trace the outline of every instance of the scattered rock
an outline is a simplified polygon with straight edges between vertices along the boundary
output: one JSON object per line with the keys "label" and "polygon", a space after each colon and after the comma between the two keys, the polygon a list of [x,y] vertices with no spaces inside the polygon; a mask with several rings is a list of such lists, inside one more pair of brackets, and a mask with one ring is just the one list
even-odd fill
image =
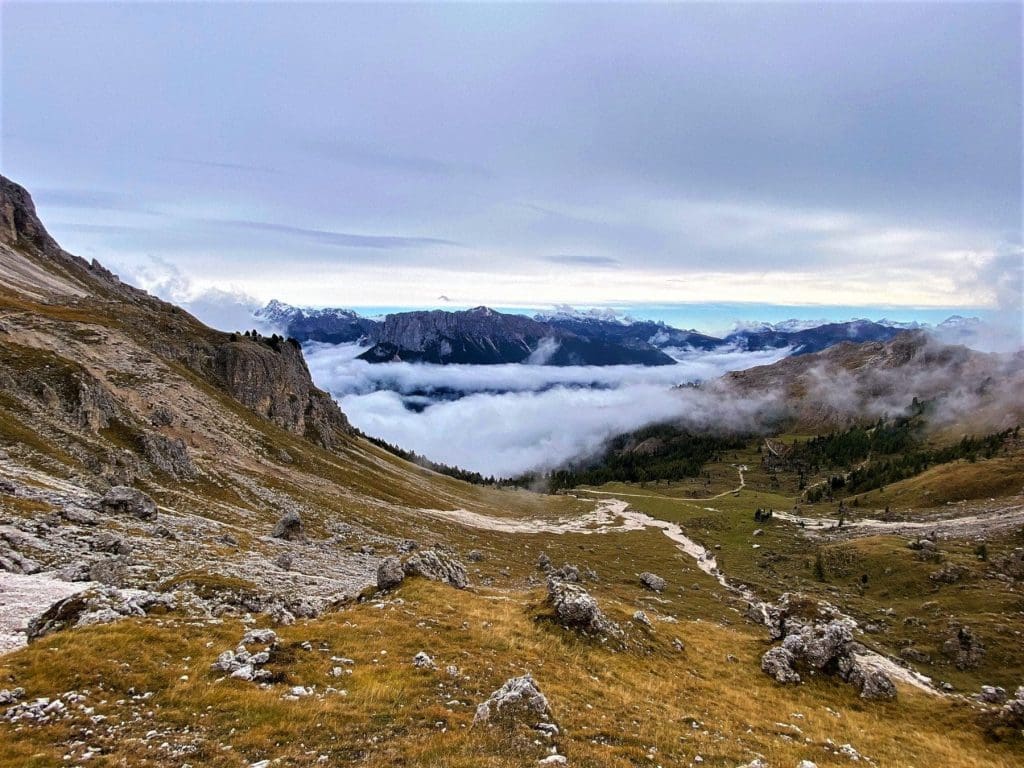
{"label": "scattered rock", "polygon": [[151,497],[139,490],[126,486],[113,486],[100,500],[99,505],[102,512],[116,514],[127,514],[137,519],[144,520],[151,520],[157,517],[157,506]]}
{"label": "scattered rock", "polygon": [[113,587],[105,586],[78,593],[53,604],[39,616],[30,621],[26,632],[29,642],[39,638],[64,629],[114,621],[126,616],[142,616],[154,612],[166,612],[174,607],[173,598],[169,595],[133,590],[123,591]]}
{"label": "scattered rock", "polygon": [[551,566],[551,561],[549,557],[545,552],[541,552],[538,558],[537,563],[537,567],[542,570],[547,571]]}
{"label": "scattered rock", "polygon": [[639,579],[642,586],[652,591],[659,592],[663,591],[666,587],[666,581],[662,577],[650,572],[644,572],[640,574]]}
{"label": "scattered rock", "polygon": [[274,564],[279,568],[286,571],[291,571],[293,564],[293,557],[291,553],[283,552],[274,560]]}
{"label": "scattered rock", "polygon": [[126,560],[122,557],[110,557],[96,562],[89,566],[89,580],[110,586],[117,587],[124,586],[128,573]]}
{"label": "scattered rock", "polygon": [[638,623],[648,627],[652,627],[652,623],[645,613],[645,612],[641,610],[637,610],[633,615],[633,620]]}
{"label": "scattered rock", "polygon": [[98,524],[98,519],[95,513],[89,510],[74,504],[67,504],[60,511],[61,517],[69,523],[86,526],[94,526]]}
{"label": "scattered rock", "polygon": [[484,554],[480,550],[474,549],[469,551],[467,555],[467,559],[472,562],[482,562],[485,558]]}
{"label": "scattered rock", "polygon": [[399,542],[396,548],[401,553],[408,553],[418,549],[419,545],[417,541],[410,539],[406,539],[400,542]]}
{"label": "scattered rock", "polygon": [[982,685],[980,692],[974,697],[980,702],[990,704],[1003,704],[1007,699],[1007,692],[1004,688],[996,686]]}
{"label": "scattered rock", "polygon": [[[272,629],[265,628],[249,630],[245,633],[238,647],[234,650],[227,650],[220,654],[217,659],[211,666],[212,670],[226,673],[233,678],[249,681],[266,681],[272,678],[271,672],[263,667],[272,659],[278,648],[277,635]],[[263,646],[262,650],[253,653],[248,646]]]}

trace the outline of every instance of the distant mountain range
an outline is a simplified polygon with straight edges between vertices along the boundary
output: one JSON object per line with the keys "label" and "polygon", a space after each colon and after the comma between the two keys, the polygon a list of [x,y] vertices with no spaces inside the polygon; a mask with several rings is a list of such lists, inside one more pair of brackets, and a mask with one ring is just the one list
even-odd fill
{"label": "distant mountain range", "polygon": [[[672,327],[660,322],[617,317],[609,311],[576,312],[564,307],[550,314],[525,315],[502,313],[486,307],[457,311],[434,310],[394,313],[382,318],[368,318],[346,309],[311,309],[295,307],[275,300],[256,312],[258,318],[301,342],[362,343],[370,348],[359,357],[371,363],[402,361],[411,362],[479,364],[525,363],[553,365],[669,365],[675,362],[670,352],[726,348],[750,351],[790,348],[794,356],[815,353],[844,342],[886,342],[904,331],[925,327],[921,323],[858,319],[842,322],[812,322],[793,320],[777,323],[741,323],[723,338]],[[938,327],[946,332],[973,331],[980,321],[954,315]]]}

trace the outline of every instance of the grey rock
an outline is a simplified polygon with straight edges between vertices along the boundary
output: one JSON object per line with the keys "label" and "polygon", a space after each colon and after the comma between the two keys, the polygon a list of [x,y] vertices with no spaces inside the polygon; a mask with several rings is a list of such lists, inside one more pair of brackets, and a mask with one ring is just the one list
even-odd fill
{"label": "grey rock", "polygon": [[111,557],[93,563],[89,568],[89,580],[95,581],[105,585],[119,587],[124,585],[128,574],[127,563],[123,557]]}
{"label": "grey rock", "polygon": [[796,659],[793,653],[785,647],[778,646],[768,650],[761,658],[761,670],[782,684],[800,683],[801,679],[794,667]]}
{"label": "grey rock", "polygon": [[94,526],[98,524],[98,519],[95,513],[89,510],[74,504],[68,504],[61,508],[60,513],[61,517],[69,523],[86,526]]}
{"label": "grey rock", "polygon": [[419,545],[417,541],[410,539],[406,539],[398,543],[397,550],[401,553],[408,553],[418,549]]}
{"label": "grey rock", "polygon": [[127,486],[114,486],[100,500],[99,504],[101,511],[114,514],[126,514],[141,520],[151,520],[157,517],[157,508],[153,499],[141,491]]}
{"label": "grey rock", "polygon": [[1007,692],[1004,688],[996,686],[983,685],[980,691],[975,698],[982,703],[995,704],[1001,704],[1007,700]]}
{"label": "grey rock", "polygon": [[159,470],[179,480],[187,480],[194,479],[197,474],[196,468],[183,440],[179,438],[170,438],[158,433],[145,433],[139,437],[139,444],[143,455]]}
{"label": "grey rock", "polygon": [[300,516],[298,512],[294,510],[289,510],[278,520],[272,533],[272,537],[290,541],[300,541],[304,539],[304,527]]}
{"label": "grey rock", "polygon": [[666,581],[661,577],[651,572],[642,572],[639,577],[640,584],[645,588],[657,592],[662,592],[666,587]]}
{"label": "grey rock", "polygon": [[119,536],[109,531],[100,531],[92,537],[91,547],[93,551],[120,555],[125,556],[130,555],[133,549],[131,544]]}
{"label": "grey rock", "polygon": [[288,571],[292,569],[293,565],[293,555],[287,552],[279,554],[276,559],[275,557],[274,564],[280,569]]}
{"label": "grey rock", "polygon": [[598,635],[621,639],[623,635],[621,628],[605,616],[594,597],[578,584],[565,582],[549,577],[547,584],[549,604],[553,607],[558,622],[564,626],[594,633]]}
{"label": "grey rock", "polygon": [[963,670],[972,669],[978,666],[985,651],[984,643],[977,637],[969,626],[961,626],[957,624],[951,624],[952,635],[942,644],[942,653],[952,660],[957,668]]}
{"label": "grey rock", "polygon": [[539,569],[547,571],[551,566],[551,561],[549,557],[545,552],[541,552],[538,558],[537,562],[537,566]]}
{"label": "grey rock", "polygon": [[396,557],[392,556],[386,558],[379,563],[377,571],[377,587],[381,590],[388,590],[398,586],[405,579],[405,573],[401,561]]}
{"label": "grey rock", "polygon": [[492,722],[501,718],[514,722],[523,721],[532,728],[541,723],[548,723],[552,721],[551,710],[547,699],[537,686],[531,675],[527,674],[509,679],[478,706],[474,718],[474,724]]}
{"label": "grey rock", "polygon": [[467,559],[472,562],[482,562],[485,558],[484,554],[480,550],[474,549],[467,552]]}
{"label": "grey rock", "polygon": [[406,576],[420,576],[435,581],[447,583],[457,588],[462,589],[468,586],[468,579],[465,568],[461,563],[449,554],[436,550],[424,550],[414,555],[407,560],[403,566]]}
{"label": "grey rock", "polygon": [[425,669],[432,669],[436,668],[434,660],[427,654],[423,651],[419,651],[413,658],[412,663],[416,668]]}

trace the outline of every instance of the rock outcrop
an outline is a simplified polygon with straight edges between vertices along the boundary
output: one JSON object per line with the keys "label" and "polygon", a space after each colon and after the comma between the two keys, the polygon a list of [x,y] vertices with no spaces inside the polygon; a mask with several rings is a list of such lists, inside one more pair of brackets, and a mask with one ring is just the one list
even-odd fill
{"label": "rock outcrop", "polygon": [[153,499],[143,492],[127,486],[114,486],[99,501],[99,509],[106,513],[128,515],[140,520],[151,520],[157,517],[157,508]]}
{"label": "rock outcrop", "polygon": [[451,555],[439,550],[428,549],[414,554],[405,561],[403,569],[406,576],[419,576],[434,581],[446,583],[459,589],[463,589],[468,586],[468,577],[464,565]]}
{"label": "rock outcrop", "polygon": [[553,609],[558,622],[565,627],[603,638],[611,638],[622,640],[624,636],[622,629],[604,614],[595,598],[585,589],[577,583],[566,582],[553,577],[547,580],[548,602]]}

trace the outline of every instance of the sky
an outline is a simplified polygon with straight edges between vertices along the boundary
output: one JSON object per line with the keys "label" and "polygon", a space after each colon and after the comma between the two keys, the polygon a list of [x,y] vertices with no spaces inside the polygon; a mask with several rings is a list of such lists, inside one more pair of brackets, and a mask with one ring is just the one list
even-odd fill
{"label": "sky", "polygon": [[45,224],[68,250],[103,262],[168,298],[246,296],[317,306],[582,306],[778,305],[901,318],[961,311],[1005,312],[1019,331],[1021,320],[1022,31],[1020,3],[814,3],[610,5],[187,3],[61,4],[4,2],[2,13],[0,169],[32,191]]}

